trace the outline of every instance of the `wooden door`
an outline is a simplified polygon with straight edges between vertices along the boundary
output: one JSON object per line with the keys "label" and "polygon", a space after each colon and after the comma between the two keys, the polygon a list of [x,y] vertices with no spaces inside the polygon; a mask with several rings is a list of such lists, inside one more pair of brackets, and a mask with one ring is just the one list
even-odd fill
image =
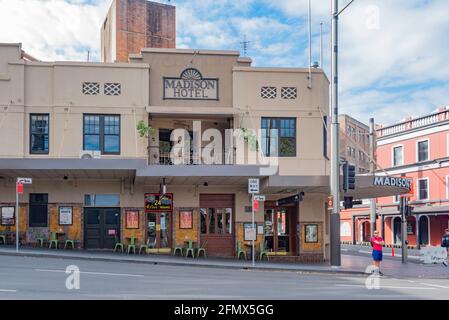
{"label": "wooden door", "polygon": [[231,257],[235,255],[234,228],[234,221],[235,217],[234,208],[234,195],[206,194],[200,194],[200,239],[201,243],[207,242],[206,249],[209,256]]}

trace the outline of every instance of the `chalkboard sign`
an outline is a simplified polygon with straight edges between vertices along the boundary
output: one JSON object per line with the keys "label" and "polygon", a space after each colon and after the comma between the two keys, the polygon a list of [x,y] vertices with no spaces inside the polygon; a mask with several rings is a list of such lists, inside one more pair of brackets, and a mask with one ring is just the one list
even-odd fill
{"label": "chalkboard sign", "polygon": [[149,194],[145,194],[145,211],[148,212],[169,212],[173,210],[173,194],[169,193],[168,193],[164,195],[153,193],[147,193]]}

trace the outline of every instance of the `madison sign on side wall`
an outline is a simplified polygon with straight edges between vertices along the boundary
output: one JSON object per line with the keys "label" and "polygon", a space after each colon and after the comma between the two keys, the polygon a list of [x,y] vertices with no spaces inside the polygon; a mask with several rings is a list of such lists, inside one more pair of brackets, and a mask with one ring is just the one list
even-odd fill
{"label": "madison sign on side wall", "polygon": [[197,69],[189,68],[182,72],[179,78],[163,77],[163,87],[164,100],[172,99],[181,100],[219,100],[219,78],[203,78],[202,74]]}

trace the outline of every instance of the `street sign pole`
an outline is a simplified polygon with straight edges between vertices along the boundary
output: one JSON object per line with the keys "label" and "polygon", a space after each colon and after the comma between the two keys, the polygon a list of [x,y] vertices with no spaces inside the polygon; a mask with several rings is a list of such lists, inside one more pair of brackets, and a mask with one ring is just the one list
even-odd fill
{"label": "street sign pole", "polygon": [[252,200],[252,229],[255,234],[254,235],[252,238],[252,266],[255,266],[255,239],[254,239],[257,233],[255,231],[255,218],[254,201],[254,193],[252,193],[251,202]]}
{"label": "street sign pole", "polygon": [[16,181],[16,207],[15,218],[16,236],[16,252],[20,251],[19,250],[19,183],[20,182]]}

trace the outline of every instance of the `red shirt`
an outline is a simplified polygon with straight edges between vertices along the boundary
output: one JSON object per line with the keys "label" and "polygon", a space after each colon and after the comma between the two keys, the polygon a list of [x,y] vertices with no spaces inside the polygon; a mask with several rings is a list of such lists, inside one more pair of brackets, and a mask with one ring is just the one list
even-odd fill
{"label": "red shirt", "polygon": [[372,236],[371,241],[373,245],[373,250],[378,251],[382,251],[382,245],[376,243],[373,241],[379,242],[383,242],[383,241],[382,237],[373,237]]}

